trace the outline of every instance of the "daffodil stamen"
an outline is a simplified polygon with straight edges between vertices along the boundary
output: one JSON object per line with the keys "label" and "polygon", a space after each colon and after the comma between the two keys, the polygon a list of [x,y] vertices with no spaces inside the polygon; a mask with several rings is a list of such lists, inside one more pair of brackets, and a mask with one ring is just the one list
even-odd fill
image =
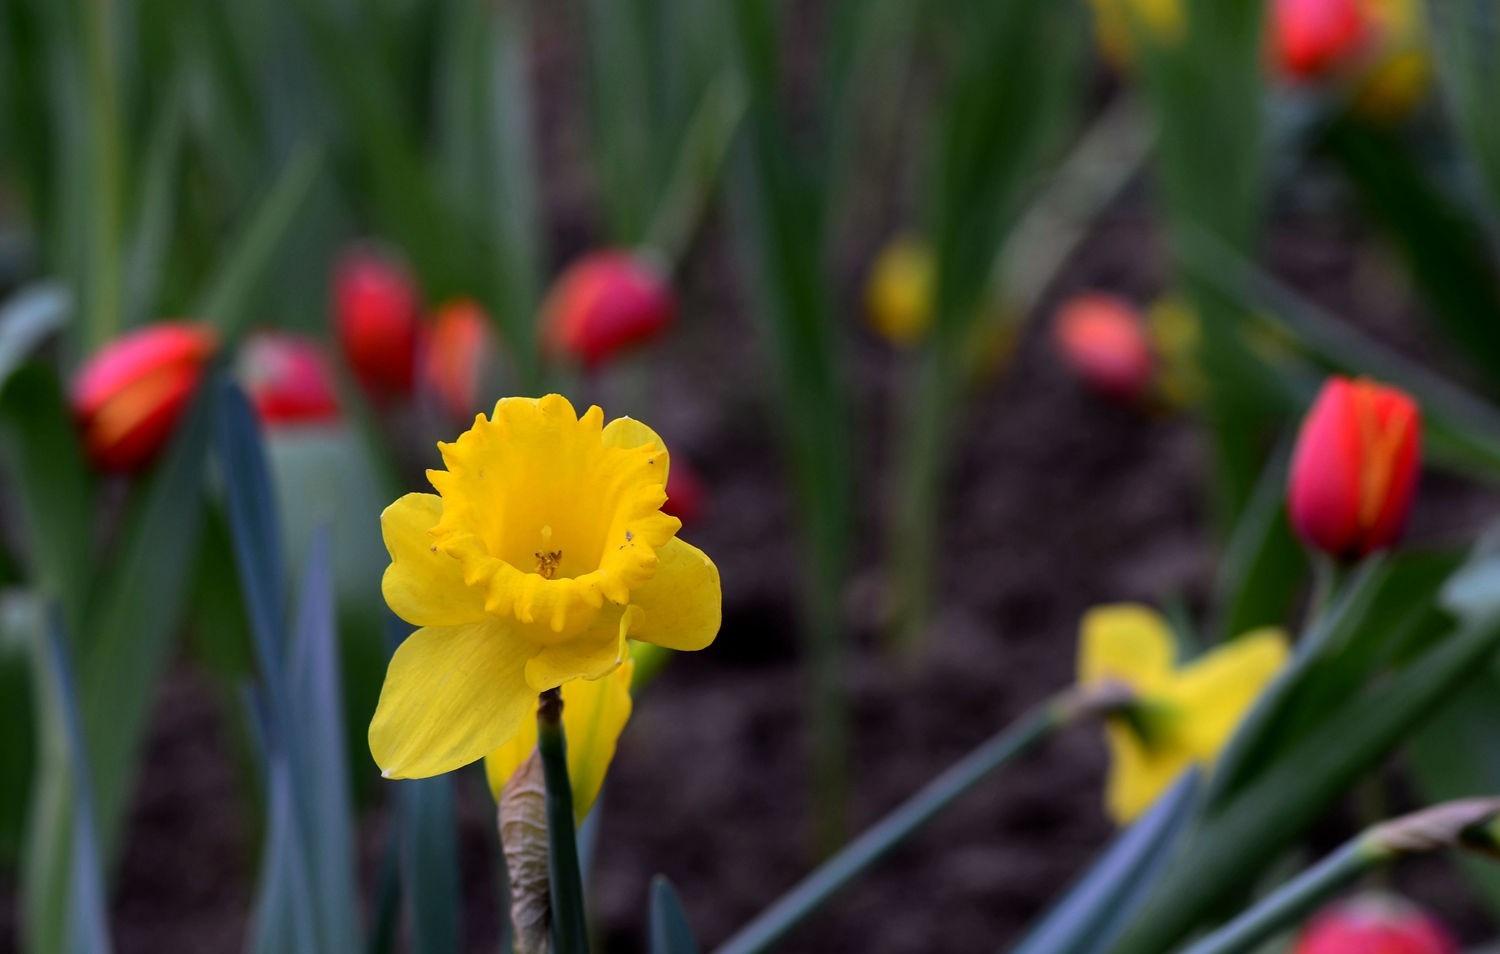
{"label": "daffodil stamen", "polygon": [[537,561],[537,573],[547,580],[553,580],[556,576],[562,557],[562,550],[553,551],[539,551],[534,554]]}

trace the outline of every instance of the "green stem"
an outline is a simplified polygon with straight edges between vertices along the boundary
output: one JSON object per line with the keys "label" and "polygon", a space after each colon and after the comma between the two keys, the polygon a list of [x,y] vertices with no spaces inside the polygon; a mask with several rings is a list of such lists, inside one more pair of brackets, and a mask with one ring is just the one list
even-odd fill
{"label": "green stem", "polygon": [[1285,928],[1299,921],[1335,892],[1352,883],[1366,872],[1393,855],[1365,833],[1348,842],[1334,853],[1277,890],[1224,927],[1189,947],[1183,954],[1243,954],[1254,951]]}
{"label": "green stem", "polygon": [[538,750],[541,756],[546,787],[546,804],[553,950],[558,954],[588,954],[588,934],[577,848],[572,794],[567,768],[565,735],[561,722],[563,702],[558,688],[541,693],[537,714],[538,728]]}
{"label": "green stem", "polygon": [[988,775],[1035,746],[1081,711],[1061,696],[1002,730],[908,799],[814,871],[717,949],[716,954],[758,954],[769,949],[829,898]]}

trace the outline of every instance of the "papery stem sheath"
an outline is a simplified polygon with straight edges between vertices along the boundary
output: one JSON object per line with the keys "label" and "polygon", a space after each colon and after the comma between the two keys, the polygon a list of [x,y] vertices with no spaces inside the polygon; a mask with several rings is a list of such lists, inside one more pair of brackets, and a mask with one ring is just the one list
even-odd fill
{"label": "papery stem sheath", "polygon": [[715,954],[757,954],[768,949],[848,883],[988,775],[1030,749],[1088,708],[1076,705],[1070,692],[1022,717],[984,743],[912,796],[815,870],[716,950]]}
{"label": "papery stem sheath", "polygon": [[567,767],[565,738],[561,718],[563,704],[560,690],[554,689],[540,694],[538,710],[538,750],[541,756],[546,787],[546,797],[553,951],[557,954],[588,954],[587,921],[583,898],[582,879],[577,850],[572,793]]}

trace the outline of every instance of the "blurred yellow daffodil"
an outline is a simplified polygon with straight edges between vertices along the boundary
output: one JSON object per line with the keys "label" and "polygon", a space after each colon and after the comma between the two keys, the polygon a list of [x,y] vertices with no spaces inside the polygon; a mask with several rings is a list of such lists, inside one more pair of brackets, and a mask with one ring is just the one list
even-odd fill
{"label": "blurred yellow daffodil", "polygon": [[[596,800],[615,752],[618,739],[632,712],[631,684],[635,667],[634,660],[627,660],[611,674],[598,680],[575,680],[562,685],[562,721],[566,744],[566,757],[576,820],[581,822]],[[485,758],[485,769],[490,788],[498,802],[505,784],[530,757],[537,744],[538,734],[535,720],[523,719],[516,734]]]}
{"label": "blurred yellow daffodil", "polygon": [[866,306],[869,324],[880,335],[898,346],[910,346],[925,337],[933,322],[933,299],[936,275],[936,264],[930,248],[923,240],[912,237],[902,237],[891,241],[879,254],[872,265],[866,288]]}
{"label": "blurred yellow daffodil", "polygon": [[1106,730],[1112,764],[1106,795],[1106,809],[1117,822],[1124,825],[1139,816],[1190,766],[1211,764],[1266,685],[1283,667],[1290,651],[1284,634],[1275,628],[1252,631],[1179,667],[1169,626],[1159,614],[1144,605],[1122,604],[1095,607],[1083,618],[1079,659],[1079,685],[1086,688],[1114,682],[1130,689],[1133,702],[1107,719]]}
{"label": "blurred yellow daffodil", "polygon": [[1156,388],[1162,399],[1173,408],[1183,409],[1195,406],[1208,388],[1199,359],[1201,343],[1201,327],[1196,311],[1186,299],[1176,295],[1168,295],[1157,299],[1148,309],[1146,317],[1147,336],[1157,357]]}
{"label": "blurred yellow daffodil", "polygon": [[721,598],[718,571],[707,555],[676,537],[681,522],[661,512],[669,457],[663,442],[648,427],[625,417],[606,424],[597,406],[579,417],[566,398],[552,394],[539,399],[506,398],[454,442],[438,445],[447,469],[427,472],[437,494],[407,494],[385,510],[381,526],[392,561],[383,578],[384,597],[398,616],[419,627],[392,659],[369,732],[371,752],[387,778],[427,777],[474,762],[510,741],[536,709],[538,693],[581,679],[598,680],[614,672],[625,658],[627,637],[678,650],[699,650],[711,642],[720,626]]}
{"label": "blurred yellow daffodil", "polygon": [[1137,30],[1167,48],[1179,42],[1186,29],[1185,0],[1092,0],[1096,41],[1101,53],[1115,69],[1126,69],[1134,62]]}

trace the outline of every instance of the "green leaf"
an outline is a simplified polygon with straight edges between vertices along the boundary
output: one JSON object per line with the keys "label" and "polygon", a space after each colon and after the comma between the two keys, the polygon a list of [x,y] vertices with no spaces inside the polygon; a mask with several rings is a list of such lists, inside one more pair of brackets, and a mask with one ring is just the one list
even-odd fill
{"label": "green leaf", "polygon": [[304,146],[292,155],[259,205],[256,213],[220,261],[217,271],[198,301],[194,314],[217,326],[227,343],[237,340],[254,314],[255,296],[274,263],[310,194],[321,167],[320,152],[315,148]]}
{"label": "green leaf", "polygon": [[68,954],[110,954],[113,948],[108,929],[104,867],[91,794],[90,761],[81,723],[78,689],[69,660],[61,613],[54,608],[43,645],[39,647],[38,681],[46,687],[47,711],[60,727],[58,732],[70,774],[78,781],[71,800],[66,914],[62,932]]}
{"label": "green leaf", "polygon": [[54,372],[40,365],[30,365],[12,374],[0,392],[0,447],[21,504],[18,509],[28,546],[31,584],[43,597],[59,600],[71,628],[82,624],[85,603],[91,587],[93,489],[71,415]]}
{"label": "green leaf", "polygon": [[1348,117],[1329,126],[1325,147],[1340,162],[1367,207],[1406,262],[1435,319],[1462,356],[1484,370],[1492,381],[1500,381],[1500,337],[1494,330],[1500,323],[1500,287],[1492,261],[1494,252],[1478,223],[1456,202],[1441,193],[1418,166],[1404,142],[1392,133]]}
{"label": "green leaf", "polygon": [[160,677],[171,658],[191,593],[191,574],[184,571],[197,551],[202,522],[204,468],[207,446],[210,381],[206,381],[178,425],[176,434],[147,480],[136,487],[134,505],[119,542],[102,573],[89,582],[96,596],[87,617],[85,637],[79,652],[84,725],[94,763],[99,830],[106,849],[115,844],[130,787],[136,753]]}
{"label": "green leaf", "polygon": [[1201,776],[1195,771],[1186,775],[1155,804],[1148,813],[1125,830],[1082,879],[1062,897],[1011,954],[1096,954],[1105,951],[1144,899],[1154,881],[1161,874],[1170,853],[1189,818],[1201,788]]}
{"label": "green leaf", "polygon": [[1292,533],[1284,505],[1287,468],[1291,447],[1287,441],[1263,471],[1225,547],[1215,586],[1220,617],[1218,632],[1220,639],[1229,639],[1258,627],[1280,624],[1285,619],[1292,600],[1306,576],[1308,565],[1305,552]]}
{"label": "green leaf", "polygon": [[1267,763],[1230,797],[1197,821],[1143,911],[1112,951],[1116,954],[1158,954],[1181,943],[1188,934],[1228,906],[1293,841],[1301,835],[1354,783],[1482,673],[1500,646],[1500,615],[1500,611],[1465,622],[1387,677],[1376,680],[1333,710],[1325,712],[1296,742]]}
{"label": "green leaf", "polygon": [[35,285],[13,294],[0,308],[0,387],[12,373],[30,358],[40,345],[65,327],[71,315],[72,301],[66,290],[59,285],[46,283]]}
{"label": "green leaf", "polygon": [[0,865],[14,869],[25,828],[31,784],[37,768],[37,759],[31,671],[33,654],[34,632],[39,626],[39,602],[29,593],[0,591]]}
{"label": "green leaf", "polygon": [[160,291],[173,238],[173,225],[182,188],[180,170],[185,134],[185,111],[181,85],[174,84],[162,106],[147,141],[138,211],[131,236],[125,279],[124,324],[129,327],[151,320],[161,305]]}
{"label": "green leaf", "polygon": [[650,910],[650,954],[698,954],[699,950],[674,887],[665,876],[658,875],[652,879]]}
{"label": "green leaf", "polygon": [[414,954],[452,954],[461,948],[461,890],[452,776],[446,775],[427,779],[394,782],[400,845],[400,874]]}

